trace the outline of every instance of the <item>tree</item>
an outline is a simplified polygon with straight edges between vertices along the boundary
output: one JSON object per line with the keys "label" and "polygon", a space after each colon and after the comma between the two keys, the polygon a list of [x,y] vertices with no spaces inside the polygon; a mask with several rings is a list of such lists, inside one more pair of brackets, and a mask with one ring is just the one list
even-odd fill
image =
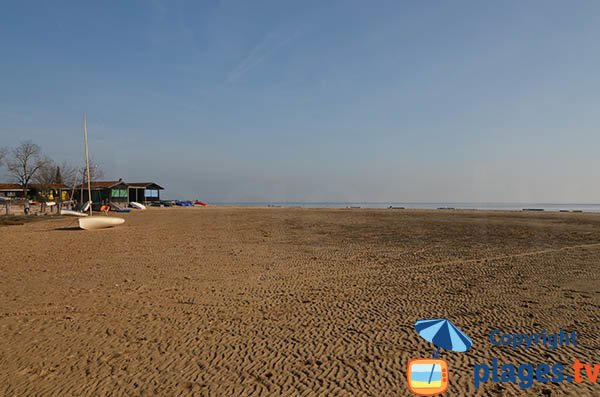
{"label": "tree", "polygon": [[5,158],[8,152],[8,149],[4,147],[0,147],[0,166],[2,166],[4,158]]}
{"label": "tree", "polygon": [[50,185],[55,183],[56,165],[53,160],[49,160],[40,168],[33,179],[34,182],[42,187],[46,187]]}
{"label": "tree", "polygon": [[[4,147],[0,147],[0,167],[2,167],[4,159],[6,156],[8,152],[8,149]],[[6,215],[9,215],[10,211],[10,207],[9,202],[10,201],[6,200],[4,202],[5,207]]]}
{"label": "tree", "polygon": [[39,170],[34,179],[36,183],[41,185],[62,184],[69,186],[75,185],[75,179],[77,175],[78,171],[76,167],[70,165],[64,161],[60,164],[58,164],[54,161],[48,160]]}
{"label": "tree", "polygon": [[[99,165],[91,160],[89,160],[90,170],[90,182],[93,182],[98,179],[103,177],[104,175],[103,171]],[[84,165],[80,170],[81,180],[83,184],[87,184],[87,173],[86,168]]]}
{"label": "tree", "polygon": [[[37,185],[41,195],[37,198],[44,202],[47,197],[47,193],[52,190],[56,190],[56,188],[51,185],[60,184],[67,184],[74,185],[75,181],[75,176],[77,173],[77,169],[64,161],[59,165],[52,160],[47,160],[43,166],[38,171],[33,179]],[[54,196],[54,201],[62,202],[62,195]]]}
{"label": "tree", "polygon": [[63,184],[64,183],[61,171],[60,166],[58,166],[57,165],[56,170],[54,177],[54,183],[61,184]]}
{"label": "tree", "polygon": [[55,179],[56,183],[63,183],[69,187],[73,187],[76,185],[78,176],[78,167],[70,164],[64,161],[57,165],[57,167],[54,179]]}
{"label": "tree", "polygon": [[25,197],[30,183],[42,167],[50,161],[42,156],[41,148],[36,144],[31,141],[25,141],[11,151],[6,162],[7,169],[9,174],[16,182],[22,186]]}

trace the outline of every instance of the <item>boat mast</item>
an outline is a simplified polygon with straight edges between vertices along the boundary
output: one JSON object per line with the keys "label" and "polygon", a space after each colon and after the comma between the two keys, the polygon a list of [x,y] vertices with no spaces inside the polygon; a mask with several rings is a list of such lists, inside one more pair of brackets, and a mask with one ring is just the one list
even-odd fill
{"label": "boat mast", "polygon": [[86,167],[87,179],[88,197],[90,206],[89,207],[89,212],[91,217],[92,213],[92,202],[91,189],[90,172],[89,157],[88,138],[86,122],[86,114],[84,111],[84,119],[83,117],[84,125],[84,139],[85,145]]}

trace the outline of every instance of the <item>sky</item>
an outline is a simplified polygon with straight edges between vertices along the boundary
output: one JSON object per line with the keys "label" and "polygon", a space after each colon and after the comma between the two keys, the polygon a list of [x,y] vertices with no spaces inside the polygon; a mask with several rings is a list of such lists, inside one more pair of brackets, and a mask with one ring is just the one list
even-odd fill
{"label": "sky", "polygon": [[96,2],[48,1],[0,2],[0,146],[14,147],[22,141],[32,139],[54,160],[83,164],[82,116],[86,111],[91,155],[109,180],[154,181],[167,188],[162,197],[198,199],[215,202],[254,201],[497,202],[600,203],[600,2],[578,1],[447,2],[429,1],[132,1]]}

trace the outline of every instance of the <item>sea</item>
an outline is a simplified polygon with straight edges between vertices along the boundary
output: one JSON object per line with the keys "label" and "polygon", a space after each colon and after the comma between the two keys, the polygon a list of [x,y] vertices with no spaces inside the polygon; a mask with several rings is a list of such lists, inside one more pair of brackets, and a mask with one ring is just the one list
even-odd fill
{"label": "sea", "polygon": [[394,208],[419,209],[458,209],[494,210],[513,211],[534,210],[556,212],[563,211],[600,212],[600,204],[562,203],[499,203],[477,202],[227,202],[217,203],[219,202],[210,204],[228,206],[248,206],[302,208],[365,208],[381,209]]}

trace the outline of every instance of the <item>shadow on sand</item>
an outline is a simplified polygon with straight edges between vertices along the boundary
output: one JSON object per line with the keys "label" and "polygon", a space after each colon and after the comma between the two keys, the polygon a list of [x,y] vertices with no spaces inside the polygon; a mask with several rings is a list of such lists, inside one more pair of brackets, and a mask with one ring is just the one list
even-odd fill
{"label": "shadow on sand", "polygon": [[66,227],[56,228],[52,230],[59,231],[79,231],[84,230],[77,226],[67,226],[69,227]]}

